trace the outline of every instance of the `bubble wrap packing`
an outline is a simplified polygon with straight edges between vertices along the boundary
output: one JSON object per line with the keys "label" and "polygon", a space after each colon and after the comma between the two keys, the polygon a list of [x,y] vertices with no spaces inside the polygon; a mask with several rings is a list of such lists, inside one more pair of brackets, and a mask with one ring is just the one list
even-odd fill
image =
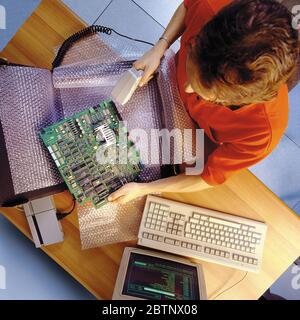
{"label": "bubble wrap packing", "polygon": [[[132,61],[137,59],[142,53],[133,43],[115,36],[91,36],[78,42],[71,47],[64,59],[62,65],[53,71],[52,80],[50,71],[41,69],[23,68],[0,68],[0,75],[2,79],[0,87],[3,96],[0,103],[0,115],[7,147],[15,192],[19,193],[54,185],[62,181],[47,152],[42,146],[37,134],[42,128],[109,98],[112,89],[121,74],[132,65]],[[181,131],[186,128],[196,128],[186,111],[179,96],[176,81],[176,71],[174,53],[169,50],[162,61],[158,76],[146,86],[137,90],[130,101],[125,106],[117,105],[118,110],[122,117],[127,123],[129,131],[140,127],[149,134],[151,129],[168,129],[179,128]],[[79,223],[82,248],[86,249],[106,244],[132,240],[136,240],[145,198],[141,198],[124,205],[108,204],[98,210],[89,205],[78,206]],[[140,175],[141,181],[152,181],[161,178],[160,164],[146,164]],[[189,147],[190,153],[183,159],[188,161],[195,152],[195,140]],[[140,149],[147,148],[150,153],[150,146],[137,144]],[[174,148],[171,146],[171,160],[174,156]],[[160,163],[163,159],[160,155]]]}
{"label": "bubble wrap packing", "polygon": [[43,128],[52,124],[62,118],[62,111],[54,96],[51,75],[49,71],[41,69],[36,69],[25,67],[0,67],[0,91],[1,95],[0,106],[0,117],[3,129],[11,172],[14,190],[17,194],[58,184],[63,181],[55,167],[48,152],[41,143],[38,136],[38,132]]}

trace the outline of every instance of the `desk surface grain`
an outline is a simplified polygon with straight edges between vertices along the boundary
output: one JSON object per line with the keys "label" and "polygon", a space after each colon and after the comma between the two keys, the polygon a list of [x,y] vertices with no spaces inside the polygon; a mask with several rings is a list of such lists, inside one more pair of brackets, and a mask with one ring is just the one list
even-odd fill
{"label": "desk surface grain", "polygon": [[[232,178],[224,185],[208,190],[196,193],[184,194],[164,194],[167,198],[176,200],[254,219],[267,223],[268,227],[262,269],[258,274],[248,273],[244,280],[229,290],[221,293],[243,278],[245,272],[201,261],[204,268],[208,297],[213,300],[217,295],[217,299],[258,299],[292,263],[300,254],[300,218],[291,210],[254,176],[250,172],[245,170]],[[54,57],[54,52],[67,37],[83,28],[85,24],[58,0],[43,0],[36,10],[6,47],[0,54],[12,62],[46,68],[50,68]],[[63,243],[46,247],[42,249],[53,259],[99,299],[110,299],[112,294],[124,246],[134,246],[136,242],[122,243],[86,250],[81,250],[77,214],[76,209],[73,214],[64,219],[62,223],[66,239]],[[13,208],[1,208],[0,212],[30,239],[30,232],[24,216],[21,212]],[[55,200],[59,209],[66,211],[72,202],[70,194],[66,191],[55,196]]]}

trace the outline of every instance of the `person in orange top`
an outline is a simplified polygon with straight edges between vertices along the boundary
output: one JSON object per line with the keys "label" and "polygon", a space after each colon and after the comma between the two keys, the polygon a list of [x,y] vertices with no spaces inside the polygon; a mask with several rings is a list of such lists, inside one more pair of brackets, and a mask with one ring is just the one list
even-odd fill
{"label": "person in orange top", "polygon": [[185,0],[178,8],[163,35],[154,47],[150,50],[134,64],[135,68],[144,70],[141,86],[146,84],[158,67],[166,49],[181,35],[181,45],[177,57],[177,79],[179,91],[184,104],[191,117],[205,132],[210,150],[201,177],[182,174],[148,183],[129,183],[111,195],[109,200],[123,203],[143,195],[155,192],[193,192],[209,188],[223,183],[236,172],[254,165],[271,153],[279,142],[288,124],[288,91],[286,83],[295,70],[299,52],[297,31],[292,28],[292,15],[284,6],[274,0]]}

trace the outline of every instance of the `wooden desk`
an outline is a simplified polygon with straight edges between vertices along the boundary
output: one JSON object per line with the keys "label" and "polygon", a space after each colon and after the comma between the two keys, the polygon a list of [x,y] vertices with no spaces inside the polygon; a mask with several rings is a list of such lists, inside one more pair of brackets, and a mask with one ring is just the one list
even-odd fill
{"label": "wooden desk", "polygon": [[[272,284],[293,262],[300,254],[300,218],[292,211],[256,178],[248,171],[244,171],[231,179],[226,185],[198,193],[188,194],[165,194],[168,198],[176,200],[264,221],[269,225],[265,245],[262,271],[258,274],[249,273],[243,281],[228,291],[219,296],[218,299],[258,299]],[[65,233],[65,241],[61,244],[53,245],[42,249],[53,259],[99,299],[111,299],[117,273],[123,249],[127,245],[135,245],[135,242],[123,243],[82,251],[80,241],[77,217],[76,212],[62,221],[63,228]],[[84,27],[83,23],[76,17],[62,4],[57,0],[44,0],[0,55],[4,56],[13,62],[50,68],[54,55],[54,51],[65,38]],[[212,298],[241,279],[245,272],[205,262],[201,262],[204,268],[208,297]],[[2,214],[29,238],[30,234],[25,218],[20,211],[13,208],[1,208]],[[71,202],[71,198],[68,191],[55,196],[56,203],[60,209],[67,210]]]}

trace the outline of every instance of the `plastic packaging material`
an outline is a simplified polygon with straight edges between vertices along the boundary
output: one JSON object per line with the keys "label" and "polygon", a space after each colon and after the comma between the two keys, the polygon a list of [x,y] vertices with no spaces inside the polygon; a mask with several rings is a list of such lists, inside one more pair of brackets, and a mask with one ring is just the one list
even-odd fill
{"label": "plastic packaging material", "polygon": [[53,93],[51,74],[48,70],[28,68],[29,67],[0,67],[0,90],[1,94],[0,105],[0,118],[5,140],[5,145],[9,161],[13,187],[16,194],[48,187],[62,182],[63,181],[50,157],[39,139],[38,132],[43,128],[59,120],[62,116],[62,111],[58,104]]}
{"label": "plastic packaging material", "polygon": [[[172,149],[170,159],[175,163],[177,158],[179,162],[186,162],[193,161],[197,155],[201,155],[202,152],[200,143],[196,144],[196,126],[195,124],[188,114],[184,106],[179,93],[176,76],[176,69],[174,53],[169,49],[165,54],[165,56],[161,64],[158,79],[158,86],[163,107],[163,113],[162,117],[163,121],[163,126],[171,132],[175,128],[179,130],[178,137],[180,139],[176,144],[182,144],[182,148],[176,149],[174,144]],[[187,136],[185,130],[190,129],[191,133],[191,137]],[[176,135],[174,132],[175,142],[176,140]]]}
{"label": "plastic packaging material", "polygon": [[112,204],[108,204],[99,210],[87,205],[80,206],[78,211],[80,230],[80,236],[83,250],[107,244],[136,240],[145,202],[145,197],[142,199],[136,199],[124,205]]}
{"label": "plastic packaging material", "polygon": [[68,66],[58,67],[54,70],[53,79],[53,83],[55,88],[72,88],[95,87],[111,87],[115,85],[120,76],[120,74],[132,66],[132,62],[130,61],[117,62],[109,64],[105,63],[100,64],[93,60],[92,59],[88,65],[75,64]]}
{"label": "plastic packaging material", "polygon": [[[50,71],[31,68],[0,68],[1,83],[0,88],[4,95],[0,103],[0,115],[5,137],[14,186],[16,193],[25,192],[58,184],[62,181],[47,152],[38,137],[38,133],[42,128],[109,98],[114,85],[123,72],[132,66],[132,61],[138,58],[142,53],[133,43],[112,35],[93,35],[75,43],[66,54],[61,66],[53,70],[52,80]],[[127,122],[130,137],[135,141],[143,156],[144,167],[139,177],[144,183],[161,178],[161,164],[168,162],[160,151],[162,146],[160,139],[161,130],[177,128],[182,136],[186,128],[195,130],[195,126],[186,111],[180,98],[176,82],[175,54],[169,50],[163,60],[157,77],[150,81],[148,85],[137,89],[131,99],[125,106],[116,105],[123,120]],[[125,205],[108,204],[97,210],[88,204],[78,207],[79,225],[82,245],[84,249],[122,241],[132,240],[136,238],[145,199],[137,199]],[[171,163],[175,162],[176,157],[181,157],[183,152],[175,143],[170,146]],[[190,153],[185,153],[184,161],[192,158],[193,143],[189,142]],[[153,163],[153,155],[158,158]]]}

